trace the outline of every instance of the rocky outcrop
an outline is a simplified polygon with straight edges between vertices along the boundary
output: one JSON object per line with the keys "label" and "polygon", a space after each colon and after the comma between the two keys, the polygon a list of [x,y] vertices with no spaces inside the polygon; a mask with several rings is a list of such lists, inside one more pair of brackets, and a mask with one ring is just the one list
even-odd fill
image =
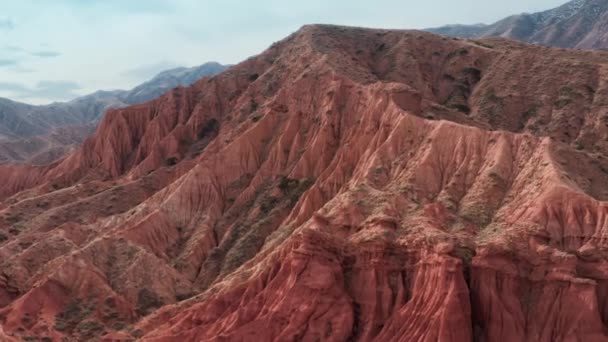
{"label": "rocky outcrop", "polygon": [[531,340],[537,341],[606,340],[607,307],[605,236],[608,184],[603,104],[608,97],[602,77],[608,58],[600,53],[554,50],[497,39],[483,40],[483,45],[414,31],[393,31],[324,26],[307,26],[262,53],[217,76],[171,92],[152,102],[108,112],[92,137],[81,148],[60,161],[44,167],[2,166],[0,238],[0,322],[7,337],[118,341],[306,340],[353,341],[429,340],[460,341]]}

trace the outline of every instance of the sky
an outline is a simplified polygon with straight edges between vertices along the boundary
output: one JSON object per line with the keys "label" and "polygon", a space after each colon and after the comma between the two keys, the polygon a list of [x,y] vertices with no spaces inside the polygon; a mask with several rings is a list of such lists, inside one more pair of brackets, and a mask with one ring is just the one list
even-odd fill
{"label": "sky", "polygon": [[259,53],[305,24],[321,23],[384,28],[419,29],[457,23],[491,23],[511,14],[540,11],[562,5],[566,0],[311,0],[300,1],[270,0],[0,0],[0,96],[27,103],[38,104],[69,100],[98,90],[129,89],[152,77],[161,71],[180,66],[195,66],[210,61],[233,64]]}

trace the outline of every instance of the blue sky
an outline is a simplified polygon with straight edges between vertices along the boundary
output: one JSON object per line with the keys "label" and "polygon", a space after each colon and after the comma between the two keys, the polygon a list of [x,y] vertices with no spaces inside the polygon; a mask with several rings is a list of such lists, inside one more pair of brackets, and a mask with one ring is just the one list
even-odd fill
{"label": "blue sky", "polygon": [[159,71],[178,66],[194,66],[209,61],[235,63],[260,52],[306,23],[327,23],[358,26],[392,28],[422,28],[454,23],[489,23],[511,14],[543,10],[558,6],[567,0],[391,0],[308,0],[304,1],[266,0],[60,0],[4,0],[0,14],[0,97],[7,97],[18,101],[38,104],[67,100],[101,89],[128,89],[151,77]]}

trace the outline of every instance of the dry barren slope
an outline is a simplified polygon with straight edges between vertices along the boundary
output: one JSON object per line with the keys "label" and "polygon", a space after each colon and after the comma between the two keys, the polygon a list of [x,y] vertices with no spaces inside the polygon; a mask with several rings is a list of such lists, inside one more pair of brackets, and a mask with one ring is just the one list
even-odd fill
{"label": "dry barren slope", "polygon": [[423,32],[374,30],[317,25],[305,27],[261,54],[219,75],[176,90],[150,103],[110,111],[85,145],[61,161],[44,167],[8,166],[0,168],[3,181],[0,229],[0,335],[75,340],[99,339],[109,341],[313,340],[512,341],[605,341],[608,321],[608,275],[606,257],[608,178],[606,54],[546,49],[499,39],[471,41],[449,39]]}
{"label": "dry barren slope", "polygon": [[427,30],[430,32],[465,38],[474,38],[498,36],[533,43],[562,48],[602,49],[608,49],[608,33],[606,29],[608,22],[608,3],[604,0],[572,0],[556,8],[541,12],[533,13],[525,13],[511,16],[489,25],[478,24],[474,25],[451,25]]}

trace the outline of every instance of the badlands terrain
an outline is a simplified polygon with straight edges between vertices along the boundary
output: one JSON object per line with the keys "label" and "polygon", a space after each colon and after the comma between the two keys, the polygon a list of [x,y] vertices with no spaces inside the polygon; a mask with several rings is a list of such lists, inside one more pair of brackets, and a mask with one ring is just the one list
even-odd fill
{"label": "badlands terrain", "polygon": [[46,164],[59,159],[72,150],[76,149],[95,129],[97,124],[107,109],[124,107],[153,100],[172,88],[179,86],[189,86],[199,79],[206,76],[212,76],[228,68],[218,63],[210,62],[196,67],[188,68],[177,68],[161,72],[150,80],[141,84],[130,90],[99,91],[80,97],[68,102],[58,102],[47,105],[34,106],[0,97],[0,164],[19,162],[41,165]]}
{"label": "badlands terrain", "polygon": [[6,165],[0,168],[0,338],[5,341],[489,341],[608,341],[608,53],[545,48],[498,38],[464,40],[415,31],[379,30],[320,25],[306,26],[260,54],[217,75],[171,91],[150,102],[107,112],[93,135],[80,148],[48,166]]}

